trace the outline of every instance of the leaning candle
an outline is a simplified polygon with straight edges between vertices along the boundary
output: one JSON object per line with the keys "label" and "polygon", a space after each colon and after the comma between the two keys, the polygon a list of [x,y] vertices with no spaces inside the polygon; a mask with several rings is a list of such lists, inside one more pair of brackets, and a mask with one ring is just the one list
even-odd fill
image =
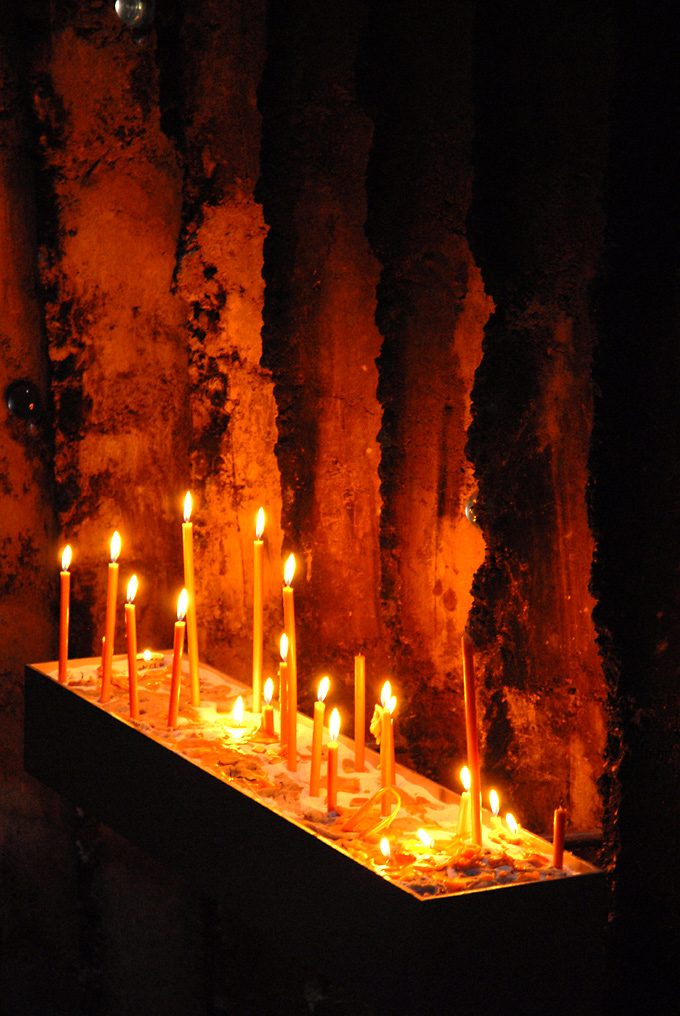
{"label": "leaning candle", "polygon": [[355,699],[354,725],[355,729],[355,771],[360,772],[365,770],[365,657],[359,653],[355,658],[355,683],[354,687]]}
{"label": "leaning candle", "polygon": [[177,618],[174,628],[173,657],[171,685],[168,718],[168,726],[172,729],[176,728],[178,719],[182,664],[182,658],[185,630],[185,617],[187,609],[187,590],[183,589],[178,599]]}
{"label": "leaning candle", "polygon": [[462,637],[465,711],[466,719],[467,758],[470,773],[471,789],[471,820],[472,838],[474,843],[481,846],[482,842],[481,803],[481,787],[475,691],[474,649],[471,638],[467,634]]}
{"label": "leaning candle", "polygon": [[263,662],[263,542],[262,537],[264,529],[264,511],[261,507],[258,512],[256,524],[256,538],[254,542],[253,631],[253,664],[252,679],[253,711],[257,713],[261,711],[262,668]]}
{"label": "leaning candle", "polygon": [[329,686],[329,677],[324,677],[319,684],[317,700],[314,704],[313,731],[309,794],[313,797],[319,796],[323,725],[325,714],[325,700]]}
{"label": "leaning candle", "polygon": [[186,493],[184,508],[184,521],[182,527],[184,573],[185,588],[187,593],[186,621],[187,627],[187,641],[189,661],[191,698],[191,704],[195,707],[200,706],[200,686],[195,591],[193,541],[193,525],[190,520],[192,508],[192,500],[190,492]]}
{"label": "leaning candle", "polygon": [[553,867],[559,869],[563,869],[563,858],[565,837],[566,815],[566,809],[561,805],[554,811],[553,844]]}
{"label": "leaning candle", "polygon": [[129,707],[130,719],[139,720],[137,657],[136,614],[134,599],[138,585],[136,575],[133,575],[128,583],[125,610],[125,617],[127,641],[128,667],[129,691]]}
{"label": "leaning candle", "polygon": [[261,729],[266,733],[270,735],[275,735],[274,718],[273,708],[271,702],[273,695],[273,681],[269,677],[265,682],[263,693],[265,704],[262,713]]}
{"label": "leaning candle", "polygon": [[327,811],[329,812],[337,810],[337,780],[338,746],[337,739],[339,735],[340,725],[340,721],[339,714],[337,709],[333,709],[329,723],[330,740],[327,746],[328,753],[327,784]]}
{"label": "leaning candle", "polygon": [[[381,694],[382,709],[381,716],[381,742],[380,746],[381,776],[381,787],[389,787],[394,785],[394,742],[392,713],[396,705],[396,697],[392,696],[390,682],[385,682]],[[381,801],[381,816],[388,816],[391,812],[392,804],[391,795],[384,794]]]}
{"label": "leaning candle", "polygon": [[288,719],[288,763],[287,767],[290,772],[297,772],[297,681],[295,619],[293,590],[291,585],[295,569],[295,557],[291,554],[287,560],[284,573],[283,601],[284,615],[284,626],[288,641],[288,686],[287,697]]}
{"label": "leaning candle", "polygon": [[62,569],[60,573],[60,614],[58,682],[66,685],[67,677],[68,644],[69,628],[70,602],[70,578],[71,548],[68,544],[62,553]]}
{"label": "leaning candle", "polygon": [[461,796],[460,801],[457,831],[457,835],[466,838],[470,833],[470,775],[467,767],[463,767],[460,774],[461,782],[463,783],[464,791]]}
{"label": "leaning candle", "polygon": [[111,559],[108,569],[107,604],[105,632],[105,639],[102,666],[102,682],[100,700],[103,704],[110,700],[111,675],[114,644],[116,613],[116,606],[118,583],[118,571],[119,567],[117,562],[120,551],[120,538],[117,530],[113,535],[111,542]]}
{"label": "leaning candle", "polygon": [[287,662],[288,644],[287,634],[283,633],[280,639],[280,651],[281,661],[279,665],[279,698],[280,720],[280,744],[282,752],[287,744],[288,734],[288,666]]}

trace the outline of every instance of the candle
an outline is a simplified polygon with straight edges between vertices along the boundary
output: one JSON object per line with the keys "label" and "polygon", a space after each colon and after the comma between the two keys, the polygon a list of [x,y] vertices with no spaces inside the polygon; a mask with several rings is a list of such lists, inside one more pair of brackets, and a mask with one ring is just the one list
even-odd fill
{"label": "candle", "polygon": [[183,589],[178,599],[177,618],[174,628],[173,657],[172,672],[168,719],[168,726],[172,729],[176,728],[178,719],[182,663],[185,629],[185,619],[188,598],[186,589]]}
{"label": "candle", "polygon": [[288,733],[288,667],[287,663],[288,641],[285,632],[280,639],[280,651],[281,661],[279,665],[279,697],[280,719],[280,744],[282,752],[287,745]]}
{"label": "candle", "polygon": [[[381,774],[381,787],[389,787],[394,785],[394,745],[392,713],[396,705],[396,697],[392,696],[390,682],[385,682],[381,694],[382,709],[381,714],[381,733],[380,752]],[[381,815],[386,816],[391,813],[392,803],[391,795],[385,794],[381,799]]]}
{"label": "candle", "polygon": [[256,538],[254,542],[254,576],[253,617],[253,668],[252,677],[253,711],[259,713],[261,709],[261,697],[263,654],[263,543],[262,536],[264,529],[264,510],[260,508],[257,515],[256,528]]}
{"label": "candle", "polygon": [[108,569],[107,603],[105,633],[105,642],[103,648],[102,673],[102,682],[100,700],[103,704],[110,700],[111,675],[114,644],[116,613],[116,606],[118,582],[118,558],[120,551],[120,538],[117,530],[113,535],[111,542],[111,558]]}
{"label": "candle", "polygon": [[505,818],[508,829],[511,833],[511,837],[506,837],[507,841],[508,842],[514,845],[521,845],[520,827],[511,813],[507,813]]}
{"label": "candle", "polygon": [[319,796],[323,724],[325,715],[325,700],[329,686],[329,677],[324,677],[319,684],[317,699],[314,705],[312,751],[309,795],[314,797]]}
{"label": "candle", "polygon": [[489,793],[490,806],[492,812],[490,826],[491,830],[495,830],[501,828],[501,821],[499,817],[499,798],[497,792],[493,789]]}
{"label": "candle", "polygon": [[185,588],[187,593],[186,622],[190,677],[191,701],[192,706],[196,707],[200,706],[200,691],[199,660],[197,630],[193,549],[193,525],[190,520],[192,508],[192,500],[190,492],[186,493],[184,508],[184,519],[182,530],[184,573]]}
{"label": "candle", "polygon": [[385,865],[389,865],[391,858],[391,849],[387,837],[383,837],[380,842],[380,849],[383,856],[385,860]]}
{"label": "candle", "polygon": [[565,835],[566,817],[566,809],[561,805],[554,811],[553,844],[553,867],[559,869],[563,869],[563,859]]}
{"label": "candle", "polygon": [[355,658],[355,683],[354,687],[355,709],[354,717],[355,731],[355,772],[365,771],[365,658],[362,654],[357,654]]}
{"label": "candle", "polygon": [[462,767],[460,775],[461,781],[463,784],[464,790],[460,800],[457,834],[466,839],[470,833],[470,805],[471,801],[470,794],[470,788],[471,782],[468,767]]}
{"label": "candle", "polygon": [[230,732],[232,737],[237,739],[242,737],[246,732],[243,727],[244,705],[242,696],[238,696],[232,712],[233,723]]}
{"label": "candle", "polygon": [[262,712],[262,717],[261,728],[266,734],[275,735],[274,718],[273,708],[271,702],[273,695],[273,681],[269,677],[265,682],[263,694],[264,695],[265,705]]}
{"label": "candle", "polygon": [[340,725],[340,720],[337,708],[332,711],[329,726],[330,740],[327,746],[328,753],[327,784],[327,812],[335,811],[337,808],[337,779],[338,745],[337,739],[339,735]]}
{"label": "candle", "polygon": [[70,579],[71,547],[67,544],[62,555],[62,569],[60,573],[60,615],[58,680],[60,684],[67,684],[67,676],[68,644],[70,608]]}
{"label": "candle", "polygon": [[138,720],[139,714],[137,660],[136,614],[134,600],[137,589],[137,582],[136,575],[132,575],[128,585],[125,609],[125,617],[127,641],[129,688],[129,710],[131,719]]}
{"label": "candle", "polygon": [[290,772],[297,772],[297,680],[295,622],[293,590],[291,584],[295,569],[295,557],[291,554],[287,560],[284,575],[285,584],[283,589],[284,626],[288,641],[288,682],[287,697],[288,719],[288,763],[287,767]]}
{"label": "candle", "polygon": [[471,638],[467,634],[462,637],[464,690],[466,724],[467,758],[471,784],[470,793],[471,819],[472,838],[474,843],[481,846],[482,842],[481,809],[481,789],[475,687],[474,650]]}

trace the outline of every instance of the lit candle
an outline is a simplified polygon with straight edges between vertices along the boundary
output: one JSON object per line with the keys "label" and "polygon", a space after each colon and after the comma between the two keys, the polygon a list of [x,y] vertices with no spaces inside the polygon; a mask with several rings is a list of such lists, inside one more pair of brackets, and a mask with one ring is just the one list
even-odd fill
{"label": "lit candle", "polygon": [[563,858],[565,837],[566,815],[566,809],[561,805],[554,811],[553,844],[553,867],[559,869],[563,869]]}
{"label": "lit candle", "polygon": [[313,733],[309,796],[315,797],[319,795],[323,725],[325,714],[325,700],[329,686],[329,677],[324,677],[319,684],[317,700],[314,704]]}
{"label": "lit candle", "polygon": [[273,708],[271,702],[273,695],[273,681],[269,677],[265,682],[263,692],[265,703],[262,713],[262,719],[261,728],[266,734],[275,735],[274,718]]}
{"label": "lit candle", "polygon": [[100,700],[104,704],[110,700],[111,674],[114,645],[116,614],[116,606],[118,583],[118,558],[120,551],[120,538],[117,530],[113,535],[111,542],[111,559],[108,568],[107,606],[102,667],[102,682]]}
{"label": "lit candle", "polygon": [[389,865],[391,858],[391,850],[390,846],[389,841],[387,837],[383,837],[380,842],[380,849],[383,856],[385,860],[385,866]]}
{"label": "lit candle", "polygon": [[295,620],[293,590],[291,585],[295,569],[295,557],[291,554],[287,560],[284,575],[285,584],[283,589],[284,626],[288,641],[288,682],[287,697],[288,719],[288,763],[287,767],[290,772],[297,772],[297,678]]}
{"label": "lit candle", "polygon": [[508,829],[511,833],[511,837],[507,837],[507,842],[516,845],[521,845],[520,827],[511,813],[507,813],[505,818]]}
{"label": "lit candle", "polygon": [[355,710],[354,714],[355,736],[355,772],[365,771],[365,657],[359,653],[355,658],[355,666],[354,670],[355,680],[354,690]]}
{"label": "lit candle", "polygon": [[460,774],[461,782],[463,783],[464,791],[461,796],[460,801],[457,834],[465,839],[470,833],[470,775],[467,767],[463,767]]}
{"label": "lit candle", "polygon": [[340,720],[337,708],[332,710],[329,726],[330,740],[327,745],[328,755],[327,782],[328,791],[327,796],[327,811],[329,812],[337,810],[337,779],[338,757],[338,744],[337,739],[339,735],[340,725]]}
{"label": "lit candle", "polygon": [[467,634],[462,637],[463,661],[464,693],[466,721],[467,757],[471,783],[470,792],[471,820],[472,838],[474,843],[481,846],[482,842],[481,807],[481,786],[476,707],[475,686],[474,649],[471,638]]}
{"label": "lit candle", "polygon": [[199,660],[197,630],[193,546],[193,525],[190,520],[192,508],[192,500],[190,492],[186,493],[184,508],[184,521],[182,527],[184,573],[185,588],[187,593],[186,619],[187,631],[187,643],[189,660],[191,705],[197,708],[200,704],[200,691]]}
{"label": "lit candle", "polygon": [[136,575],[133,575],[128,583],[125,610],[125,617],[127,642],[129,688],[129,705],[130,719],[139,720],[137,657],[136,614],[134,599],[137,589],[137,582]]}
{"label": "lit candle", "polygon": [[71,547],[67,544],[62,555],[62,569],[60,573],[60,615],[58,680],[60,684],[67,684],[67,677],[68,644],[69,630],[70,602],[70,579]]}
{"label": "lit candle", "polygon": [[178,599],[177,618],[174,628],[173,657],[171,685],[168,718],[168,726],[172,729],[176,728],[178,719],[182,664],[182,658],[185,630],[185,619],[188,598],[186,589],[183,589]]}
{"label": "lit candle", "polygon": [[288,666],[287,662],[288,644],[287,634],[283,633],[280,639],[280,651],[281,661],[279,665],[279,698],[280,720],[280,744],[282,752],[287,745],[288,733]]}
{"label": "lit candle", "polygon": [[421,828],[417,830],[417,834],[423,846],[430,848],[434,846],[434,839],[423,829]]}
{"label": "lit candle", "polygon": [[230,732],[233,737],[238,739],[244,735],[245,731],[242,725],[244,713],[244,705],[242,696],[238,696],[232,712],[233,724]]}
{"label": "lit candle", "polygon": [[263,552],[264,510],[260,508],[257,515],[256,528],[256,538],[254,542],[254,582],[253,613],[253,664],[252,681],[253,711],[257,713],[261,712],[261,698],[263,655]]}
{"label": "lit candle", "polygon": [[[392,696],[390,682],[385,682],[381,694],[382,709],[381,716],[381,739],[380,748],[381,776],[381,787],[389,787],[394,785],[394,743],[392,714],[396,705],[396,697]],[[391,813],[392,803],[391,795],[385,794],[381,799],[381,815],[386,816]]]}
{"label": "lit candle", "polygon": [[490,826],[491,830],[495,830],[501,827],[501,821],[499,817],[499,798],[497,792],[493,789],[489,793],[490,806],[492,812]]}

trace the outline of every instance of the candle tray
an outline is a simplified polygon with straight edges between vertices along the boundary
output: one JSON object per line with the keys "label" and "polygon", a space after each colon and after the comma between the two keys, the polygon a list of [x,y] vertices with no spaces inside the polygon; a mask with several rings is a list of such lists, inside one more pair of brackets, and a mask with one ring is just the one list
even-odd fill
{"label": "candle tray", "polygon": [[[605,921],[604,873],[564,852],[575,876],[548,881],[528,882],[442,896],[419,896],[362,865],[303,824],[285,816],[154,739],[111,709],[56,681],[56,663],[27,665],[25,680],[25,770],[175,871],[198,891],[222,902],[229,910],[388,1016],[421,1012],[431,1014],[503,1012],[573,1016],[599,1013],[602,978],[602,933]],[[410,772],[409,779],[427,786],[446,801],[457,796]],[[69,661],[69,667],[95,665],[97,660]],[[538,839],[547,854],[551,845]]]}

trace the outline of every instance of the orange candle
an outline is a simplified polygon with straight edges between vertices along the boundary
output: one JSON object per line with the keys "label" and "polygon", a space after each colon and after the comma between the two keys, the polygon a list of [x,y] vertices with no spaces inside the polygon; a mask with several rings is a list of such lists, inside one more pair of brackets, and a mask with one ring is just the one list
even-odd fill
{"label": "orange candle", "polygon": [[263,551],[264,511],[261,507],[258,512],[256,526],[256,537],[254,544],[253,646],[253,668],[252,677],[253,711],[257,713],[261,711],[262,670],[263,662]]}
{"label": "orange candle", "polygon": [[287,746],[288,732],[288,666],[287,664],[288,640],[285,632],[280,639],[280,649],[281,661],[279,665],[279,698],[280,720],[280,744],[282,751]]}
{"label": "orange candle", "polygon": [[469,771],[467,767],[462,767],[460,775],[464,790],[460,799],[457,831],[457,835],[466,838],[470,835],[470,805],[471,801],[470,792],[470,786],[471,784]]}
{"label": "orange candle", "polygon": [[190,676],[191,702],[192,706],[196,707],[200,706],[200,692],[199,659],[197,631],[194,566],[193,543],[193,525],[190,520],[192,508],[191,494],[187,491],[184,507],[184,521],[182,527],[184,574],[185,587],[187,594],[186,623]]}
{"label": "orange candle", "polygon": [[327,746],[328,753],[327,784],[327,811],[329,812],[337,810],[338,749],[338,744],[337,739],[339,735],[340,725],[340,721],[339,714],[337,709],[333,709],[329,724],[329,731],[331,739]]}
{"label": "orange candle", "polygon": [[365,771],[365,657],[359,653],[355,658],[355,681],[354,690],[355,708],[354,719],[355,731],[354,735],[355,745],[355,772]]}
{"label": "orange candle", "polygon": [[482,842],[481,803],[481,787],[475,690],[474,648],[471,638],[467,634],[462,637],[464,690],[466,724],[467,758],[471,784],[470,790],[472,838],[474,843],[481,846]]}
{"label": "orange candle", "polygon": [[566,817],[566,809],[561,805],[554,811],[553,846],[553,867],[559,869],[563,869],[563,858],[565,837]]}
{"label": "orange candle", "polygon": [[265,705],[262,711],[262,717],[261,728],[266,734],[275,735],[274,718],[273,708],[271,702],[273,695],[273,682],[271,678],[268,678],[265,683],[263,693]]}
{"label": "orange candle", "polygon": [[136,575],[133,575],[128,584],[125,608],[125,615],[127,642],[129,689],[129,705],[130,719],[139,720],[137,657],[136,614],[134,599],[137,589],[137,582]]}
{"label": "orange candle", "polygon": [[[381,735],[380,752],[381,774],[381,787],[389,787],[394,785],[394,745],[392,713],[396,705],[396,697],[392,696],[390,682],[385,682],[381,695],[382,708],[381,713]],[[392,804],[391,795],[385,794],[381,800],[381,815],[386,816],[391,813]]]}
{"label": "orange candle", "polygon": [[70,578],[71,548],[68,544],[62,553],[62,569],[60,573],[60,615],[58,680],[60,684],[67,684],[67,676],[68,644],[70,608]]}
{"label": "orange candle", "polygon": [[172,729],[176,728],[178,719],[182,664],[182,659],[185,631],[185,619],[188,598],[186,589],[183,589],[178,600],[177,619],[174,628],[173,659],[168,719],[168,726]]}
{"label": "orange candle", "polygon": [[284,627],[288,640],[288,682],[287,697],[288,719],[288,762],[287,767],[290,772],[297,772],[297,678],[295,622],[293,591],[291,584],[295,569],[295,559],[291,553],[286,563],[284,575],[285,584],[283,588]]}
{"label": "orange candle", "polygon": [[111,542],[111,559],[108,570],[107,604],[104,648],[102,666],[102,682],[100,700],[103,704],[110,700],[111,674],[115,632],[117,591],[118,587],[118,573],[119,567],[117,562],[120,551],[120,538],[117,530],[113,535]]}
{"label": "orange candle", "polygon": [[317,700],[314,704],[313,731],[309,794],[314,797],[319,796],[323,725],[325,714],[325,700],[329,686],[329,677],[324,677],[319,684]]}

